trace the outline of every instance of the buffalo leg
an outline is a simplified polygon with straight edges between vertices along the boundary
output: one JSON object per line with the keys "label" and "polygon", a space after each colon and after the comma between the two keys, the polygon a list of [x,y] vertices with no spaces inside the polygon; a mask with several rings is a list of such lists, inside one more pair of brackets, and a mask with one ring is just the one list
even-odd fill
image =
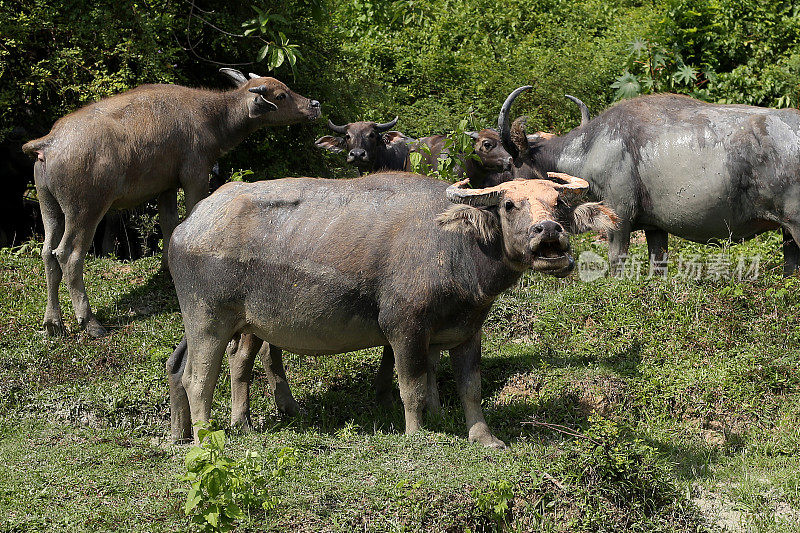
{"label": "buffalo leg", "polygon": [[790,276],[796,273],[800,264],[800,249],[797,242],[793,236],[791,231],[785,227],[782,228],[783,240],[784,266],[784,276]]}
{"label": "buffalo leg", "polygon": [[252,380],[255,357],[263,342],[260,338],[250,334],[237,335],[239,341],[234,343],[233,349],[228,349],[228,358],[231,377],[231,426],[247,430],[251,430],[250,397],[250,385]]}
{"label": "buffalo leg", "polygon": [[106,330],[95,317],[91,309],[85,287],[83,273],[85,258],[91,245],[95,231],[106,209],[91,211],[85,210],[78,213],[65,213],[65,224],[64,233],[60,243],[55,252],[68,288],[77,320],[81,327],[86,329],[87,333],[93,337],[100,337],[106,334]]}
{"label": "buffalo leg", "polygon": [[168,271],[168,252],[169,242],[173,231],[177,225],[178,221],[177,196],[177,189],[170,189],[159,194],[158,199],[159,222],[161,229],[163,238],[162,255],[162,269]]}
{"label": "buffalo leg", "polygon": [[277,409],[283,414],[289,416],[297,416],[300,412],[300,408],[292,394],[286,377],[281,348],[264,342],[258,353],[263,365],[275,399]]}
{"label": "buffalo leg", "polygon": [[184,321],[186,328],[187,351],[181,383],[186,393],[193,426],[194,443],[199,443],[197,422],[208,422],[210,418],[214,390],[218,381],[226,346],[234,334],[227,327],[224,320],[219,320],[215,317],[188,317],[184,315]]}
{"label": "buffalo leg", "polygon": [[437,374],[441,351],[437,349],[430,349],[427,362],[427,400],[426,409],[429,415],[437,415],[441,412],[441,407],[437,381]]}
{"label": "buffalo leg", "polygon": [[288,416],[296,416],[300,411],[299,405],[293,397],[286,378],[281,349],[263,341],[257,336],[250,334],[241,334],[236,337],[234,342],[228,349],[228,354],[231,377],[231,400],[232,404],[231,425],[249,429],[251,425],[250,402],[250,388],[252,380],[254,363],[257,354],[261,360],[276,402],[276,406],[281,413]]}
{"label": "buffalo leg", "polygon": [[[59,287],[62,277],[62,269],[54,252],[62,238],[64,230],[64,215],[56,200],[45,187],[36,187],[43,221],[45,236],[41,254],[44,262],[47,291],[47,304],[43,322],[45,333],[50,336],[65,334],[59,298]],[[37,174],[39,165],[37,162]]]}
{"label": "buffalo leg", "polygon": [[654,275],[664,277],[667,275],[668,251],[668,233],[662,230],[646,230],[645,232],[648,248],[650,267]]}
{"label": "buffalo leg", "polygon": [[401,333],[394,339],[389,339],[394,353],[401,398],[404,406],[405,418],[405,434],[412,434],[416,432],[422,427],[423,411],[426,406],[428,357],[429,350],[426,339],[418,333]]}
{"label": "buffalo leg", "polygon": [[198,163],[183,172],[180,181],[185,194],[186,217],[188,217],[197,203],[209,195],[209,168]]}
{"label": "buffalo leg", "polygon": [[478,442],[488,447],[500,449],[505,448],[505,444],[494,436],[486,423],[481,406],[481,379],[480,370],[481,348],[481,331],[479,330],[470,340],[450,350],[450,354],[458,392],[464,409],[469,438],[469,442]]}
{"label": "buffalo leg", "polygon": [[392,380],[394,373],[394,355],[391,346],[384,346],[381,361],[374,382],[376,397],[378,403],[386,407],[390,407],[393,403],[392,392]]}
{"label": "buffalo leg", "polygon": [[613,276],[621,276],[624,271],[624,265],[627,258],[630,242],[630,237],[631,227],[630,222],[624,220],[619,223],[619,228],[608,232],[609,248],[609,255],[610,271]]}

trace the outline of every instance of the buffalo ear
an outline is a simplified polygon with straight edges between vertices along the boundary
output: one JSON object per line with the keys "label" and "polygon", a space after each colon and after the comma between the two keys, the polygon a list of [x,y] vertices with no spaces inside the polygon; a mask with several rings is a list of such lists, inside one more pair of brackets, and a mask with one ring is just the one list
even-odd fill
{"label": "buffalo ear", "polygon": [[392,130],[394,131],[388,131],[382,134],[384,142],[387,144],[391,144],[397,142],[401,142],[410,143],[416,140],[407,136],[401,132]]}
{"label": "buffalo ear", "polygon": [[248,82],[248,80],[242,72],[238,70],[230,68],[222,68],[218,71],[231,80],[238,87],[240,87]]}
{"label": "buffalo ear", "polygon": [[337,137],[329,135],[326,135],[321,137],[315,141],[315,147],[328,150],[335,153],[339,153],[344,151],[345,147],[345,143],[343,137]]}
{"label": "buffalo ear", "polygon": [[576,234],[590,231],[606,232],[616,229],[620,217],[611,209],[598,202],[589,202],[578,205],[570,214],[568,224],[568,232]]}

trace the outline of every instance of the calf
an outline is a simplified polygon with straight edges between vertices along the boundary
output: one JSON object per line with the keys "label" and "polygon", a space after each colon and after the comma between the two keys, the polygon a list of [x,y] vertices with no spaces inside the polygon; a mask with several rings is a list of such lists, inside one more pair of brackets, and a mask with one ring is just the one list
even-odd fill
{"label": "calf", "polygon": [[250,79],[234,69],[221,69],[238,86],[233,90],[220,92],[169,85],[145,85],[86,106],[58,120],[48,135],[25,144],[22,149],[35,159],[34,177],[45,229],[43,249],[48,297],[44,320],[45,331],[50,335],[65,333],[57,291],[61,280],[65,277],[78,322],[94,338],[106,332],[91,310],[83,281],[83,263],[98,223],[109,209],[129,208],[157,196],[164,243],[163,262],[167,262],[169,237],[177,223],[177,188],[182,187],[185,193],[187,211],[208,194],[208,177],[215,160],[262,126],[291,124],[317,119],[320,114],[320,104],[297,94],[277,79],[250,74]]}
{"label": "calf", "polygon": [[378,123],[366,121],[357,122],[339,126],[328,120],[328,126],[332,131],[342,136],[336,136],[326,135],[316,140],[315,147],[336,153],[347,152],[347,163],[356,167],[361,175],[382,170],[409,170],[409,148],[406,137],[398,132],[388,132],[395,125],[400,117],[395,117],[392,121],[385,123]]}

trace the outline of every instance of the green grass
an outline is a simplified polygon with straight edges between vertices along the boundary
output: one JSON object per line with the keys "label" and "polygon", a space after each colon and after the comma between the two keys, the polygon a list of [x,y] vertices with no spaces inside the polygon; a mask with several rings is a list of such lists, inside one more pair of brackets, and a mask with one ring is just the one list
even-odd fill
{"label": "green grass", "polygon": [[[511,448],[500,453],[469,444],[447,356],[438,375],[444,410],[420,435],[404,437],[402,410],[377,408],[372,397],[372,382],[380,356],[378,349],[315,359],[286,354],[287,376],[304,413],[297,419],[284,419],[275,410],[264,374],[257,366],[252,404],[256,433],[229,435],[228,453],[238,458],[247,448],[267,452],[290,446],[297,450],[298,462],[278,482],[279,508],[251,515],[239,530],[310,531],[617,531],[800,531],[800,345],[798,280],[781,278],[780,237],[772,233],[728,250],[735,258],[762,256],[760,272],[755,280],[611,279],[583,282],[575,276],[562,280],[530,275],[498,301],[487,323],[484,342],[483,397],[488,423]],[[95,341],[78,332],[65,291],[61,297],[70,336],[51,340],[39,332],[45,301],[42,261],[28,247],[0,254],[0,531],[186,531],[189,525],[181,510],[187,484],[179,480],[187,448],[168,445],[168,389],[163,364],[183,334],[175,293],[156,256],[133,262],[89,258],[85,282],[101,323],[111,327],[111,335]],[[223,374],[212,411],[217,426],[228,429],[230,380]],[[495,499],[498,480],[511,484],[510,512],[498,518],[477,500]],[[720,249],[672,240],[673,257],[697,255],[709,262]],[[576,240],[576,248],[606,254],[604,244],[585,237]],[[643,262],[646,246],[636,239],[631,253]]]}

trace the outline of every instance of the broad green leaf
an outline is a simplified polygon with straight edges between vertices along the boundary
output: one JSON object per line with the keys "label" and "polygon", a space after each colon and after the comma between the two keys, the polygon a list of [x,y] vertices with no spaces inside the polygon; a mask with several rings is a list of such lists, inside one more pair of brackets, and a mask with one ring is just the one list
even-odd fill
{"label": "broad green leaf", "polygon": [[686,85],[689,85],[698,78],[695,69],[688,65],[684,64],[679,67],[677,71],[673,76],[674,81],[678,83],[682,83]]}
{"label": "broad green leaf", "polygon": [[223,451],[225,443],[225,435],[224,430],[218,430],[211,433],[208,438],[213,449]]}
{"label": "broad green leaf", "polygon": [[610,86],[617,90],[615,94],[615,100],[632,98],[639,95],[641,91],[641,86],[637,77],[629,72],[627,72],[620,77]]}
{"label": "broad green leaf", "polygon": [[265,44],[260,50],[257,56],[257,61],[262,61],[266,56],[269,50],[270,46],[269,44]]}
{"label": "broad green leaf", "polygon": [[209,524],[213,527],[217,527],[219,524],[219,519],[220,511],[218,506],[215,504],[211,506],[210,505],[209,509],[204,512],[203,516]]}
{"label": "broad green leaf", "polygon": [[240,520],[245,518],[246,516],[238,506],[234,503],[229,503],[225,508],[225,513],[230,517],[234,519],[238,519]]}
{"label": "broad green leaf", "polygon": [[190,472],[194,472],[202,463],[202,461],[208,454],[207,450],[205,450],[197,446],[193,446],[187,453],[184,461],[186,467]]}
{"label": "broad green leaf", "polygon": [[184,511],[186,515],[189,515],[194,508],[199,504],[202,498],[199,490],[193,488],[193,489],[189,491],[185,505]]}

